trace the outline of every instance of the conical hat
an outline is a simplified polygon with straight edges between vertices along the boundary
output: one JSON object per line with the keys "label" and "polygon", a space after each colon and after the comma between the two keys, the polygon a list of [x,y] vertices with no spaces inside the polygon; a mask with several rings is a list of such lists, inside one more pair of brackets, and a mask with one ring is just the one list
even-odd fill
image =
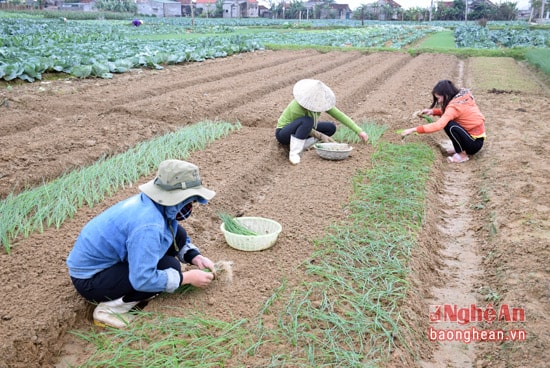
{"label": "conical hat", "polygon": [[335,106],[336,100],[335,96],[332,90],[321,81],[312,79],[303,79],[296,83],[293,89],[293,95],[297,102],[303,107],[308,110],[316,112],[323,112],[328,110]]}

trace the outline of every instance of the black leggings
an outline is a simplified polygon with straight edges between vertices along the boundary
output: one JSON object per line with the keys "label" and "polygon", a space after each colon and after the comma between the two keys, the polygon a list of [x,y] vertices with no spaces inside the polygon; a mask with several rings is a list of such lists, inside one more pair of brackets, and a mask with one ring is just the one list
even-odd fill
{"label": "black leggings", "polygon": [[[304,140],[308,138],[310,133],[313,128],[314,124],[313,118],[306,116],[304,116],[293,121],[284,127],[276,129],[275,134],[276,138],[282,145],[290,145],[291,136],[294,135],[298,139]],[[328,136],[332,136],[336,131],[336,125],[331,122],[318,122],[315,129],[320,132]]]}
{"label": "black leggings", "polygon": [[[107,269],[99,272],[89,279],[79,279],[71,277],[72,282],[76,289],[83,297],[89,301],[97,303],[117,299],[124,296],[124,302],[140,301],[148,299],[162,292],[163,290],[156,292],[144,292],[135,290],[129,280],[129,264],[126,262],[120,262]],[[175,256],[178,254],[172,245],[165,255],[159,261],[157,265],[157,269],[162,270],[170,268],[175,269],[181,273],[181,264]],[[180,248],[186,244],[187,234],[185,230],[182,226],[178,226],[176,234],[176,242]]]}
{"label": "black leggings", "polygon": [[445,132],[452,142],[455,152],[458,153],[465,151],[469,155],[473,155],[479,151],[482,147],[484,142],[484,138],[474,138],[462,127],[454,121],[450,121],[445,127],[444,130]]}

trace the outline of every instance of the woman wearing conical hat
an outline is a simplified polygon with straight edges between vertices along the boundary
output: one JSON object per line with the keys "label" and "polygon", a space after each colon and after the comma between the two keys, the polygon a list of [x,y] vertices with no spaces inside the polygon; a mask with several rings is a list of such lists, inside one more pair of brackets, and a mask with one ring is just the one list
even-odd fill
{"label": "woman wearing conical hat", "polygon": [[330,137],[336,132],[336,127],[335,123],[326,121],[319,121],[320,113],[325,112],[332,117],[346,126],[359,135],[362,140],[366,142],[368,140],[368,136],[351,118],[335,107],[336,98],[332,90],[321,81],[313,79],[304,79],[299,81],[294,85],[293,93],[294,98],[285,109],[278,120],[275,133],[276,138],[281,144],[289,146],[289,159],[292,164],[298,164],[300,161],[300,153],[315,143],[315,138],[311,137],[312,130],[315,130]]}

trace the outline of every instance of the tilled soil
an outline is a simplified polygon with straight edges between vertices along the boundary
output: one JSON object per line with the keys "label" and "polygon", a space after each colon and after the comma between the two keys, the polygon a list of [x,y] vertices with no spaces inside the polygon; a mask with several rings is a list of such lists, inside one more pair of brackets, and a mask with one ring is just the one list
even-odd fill
{"label": "tilled soil", "polygon": [[[479,306],[492,302],[525,308],[527,321],[513,327],[527,330],[528,341],[499,343],[482,342],[474,344],[475,366],[500,367],[543,367],[550,359],[549,310],[550,301],[548,257],[548,166],[544,146],[549,135],[550,103],[548,88],[520,63],[513,72],[522,74],[537,88],[499,93],[489,89],[476,90],[475,58],[464,60],[449,55],[425,54],[414,57],[405,53],[316,52],[317,51],[263,51],[167,68],[159,71],[138,70],[107,80],[61,80],[18,85],[1,93],[8,100],[0,109],[0,197],[37,185],[70,170],[94,163],[99,157],[123,152],[137,143],[202,120],[240,121],[244,128],[184,159],[199,165],[204,184],[218,193],[208,205],[196,208],[185,226],[196,243],[210,259],[234,261],[234,278],[232,284],[215,284],[202,292],[185,297],[175,295],[150,302],[148,309],[165,311],[170,304],[220,319],[251,318],[282,280],[298,281],[303,277],[299,266],[313,251],[313,240],[320,238],[330,224],[344,217],[354,172],[370,167],[371,144],[356,144],[350,159],[336,162],[322,160],[312,151],[306,152],[298,166],[289,165],[286,150],[275,142],[274,129],[278,116],[291,99],[293,83],[304,78],[321,79],[335,91],[338,107],[359,123],[367,121],[389,126],[383,140],[401,142],[395,131],[421,122],[411,119],[412,112],[431,104],[431,88],[440,79],[458,80],[472,89],[487,119],[488,139],[482,153],[462,165],[448,165],[443,156],[434,164],[425,226],[411,265],[414,290],[404,309],[405,314],[414,316],[413,325],[428,328],[428,299],[434,296],[432,287],[446,288],[445,258],[440,252],[449,237],[440,225],[449,211],[440,194],[449,186],[475,195],[460,205],[475,209],[461,213],[472,214],[467,230],[479,245],[481,278],[469,288]],[[74,362],[82,358],[69,349],[80,342],[67,331],[89,327],[89,307],[71,286],[64,261],[83,225],[103,209],[137,192],[137,186],[151,178],[147,177],[96,207],[82,209],[59,229],[49,229],[13,243],[11,254],[0,253],[0,357],[0,367],[41,367],[59,364],[62,356],[71,354]],[[283,232],[274,248],[258,253],[239,252],[225,245],[216,214],[221,210],[244,215],[270,217],[282,223]],[[438,363],[438,344],[423,341],[422,359]],[[269,360],[269,351],[247,360],[246,366],[262,366]],[[408,137],[436,147],[444,135]],[[412,366],[422,364],[401,351],[399,361]]]}

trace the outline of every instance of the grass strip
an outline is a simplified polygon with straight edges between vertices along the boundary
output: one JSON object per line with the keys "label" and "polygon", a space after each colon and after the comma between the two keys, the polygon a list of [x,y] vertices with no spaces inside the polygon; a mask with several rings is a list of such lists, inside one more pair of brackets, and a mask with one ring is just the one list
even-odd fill
{"label": "grass strip", "polygon": [[85,205],[92,207],[125,186],[130,186],[140,178],[151,174],[162,160],[173,158],[185,159],[194,151],[202,149],[209,143],[240,128],[240,124],[205,121],[181,129],[176,131],[139,144],[119,155],[101,158],[93,165],[64,174],[52,181],[15,195],[11,193],[0,203],[0,241],[6,252],[10,254],[11,242],[18,236],[28,237],[32,233],[36,231],[42,232],[45,227],[54,226],[58,229],[66,219],[72,217],[78,209]]}
{"label": "grass strip", "polygon": [[[368,121],[364,121],[358,124],[361,129],[367,133],[369,137],[369,141],[372,145],[376,145],[385,131],[387,130],[387,126],[382,126]],[[332,137],[335,141],[339,142],[354,143],[360,143],[361,141],[360,137],[355,132],[343,125],[340,125]]]}
{"label": "grass strip", "polygon": [[271,310],[267,307],[262,313],[278,313],[279,329],[263,334],[263,342],[255,344],[257,348],[286,341],[289,347],[287,354],[279,355],[269,366],[361,367],[376,366],[389,362],[392,353],[397,347],[407,350],[413,355],[418,353],[414,335],[400,311],[410,286],[407,280],[410,271],[408,265],[415,238],[421,227],[424,216],[425,188],[434,154],[427,146],[414,144],[402,145],[382,143],[372,157],[374,169],[358,173],[354,182],[354,195],[349,205],[351,217],[340,225],[334,225],[323,239],[316,242],[316,250],[303,266],[309,280],[290,292],[280,310]]}
{"label": "grass strip", "polygon": [[537,67],[546,74],[546,76],[550,77],[550,48],[539,48],[537,49],[531,49],[527,51],[525,56],[527,61],[531,64]]}
{"label": "grass strip", "polygon": [[223,367],[222,362],[230,357],[233,351],[241,349],[243,345],[250,344],[248,332],[244,326],[246,320],[239,320],[233,323],[229,323],[205,318],[197,314],[190,314],[185,310],[178,313],[186,316],[182,317],[140,312],[141,319],[147,319],[148,323],[141,324],[137,321],[125,329],[106,328],[102,330],[92,329],[82,332],[72,332],[77,336],[90,343],[95,345],[97,349],[84,364],[78,366],[82,368],[93,367]]}
{"label": "grass strip", "polygon": [[417,48],[420,49],[426,48],[429,49],[450,49],[455,48],[455,40],[454,33],[451,29],[446,31],[442,31],[431,34],[428,35],[423,41],[418,44]]}

